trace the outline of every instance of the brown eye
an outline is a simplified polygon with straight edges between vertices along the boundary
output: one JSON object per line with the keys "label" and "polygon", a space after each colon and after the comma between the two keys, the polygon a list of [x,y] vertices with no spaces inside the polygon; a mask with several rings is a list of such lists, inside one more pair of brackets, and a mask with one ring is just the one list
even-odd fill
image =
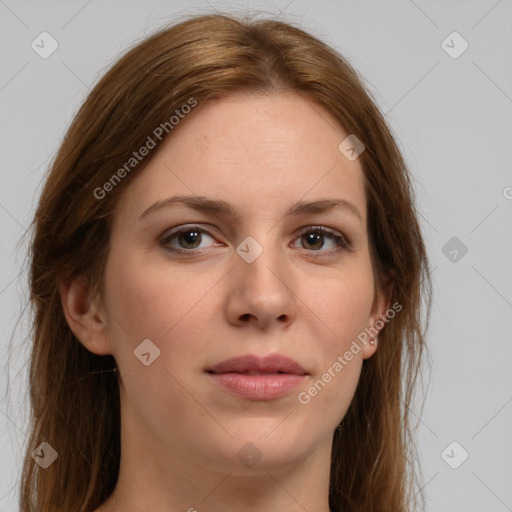
{"label": "brown eye", "polygon": [[213,237],[204,230],[194,226],[188,228],[176,229],[165,236],[161,242],[161,245],[169,251],[177,253],[189,253],[200,252],[201,249],[206,249],[213,246],[215,241]]}
{"label": "brown eye", "polygon": [[194,229],[190,229],[192,230],[183,231],[179,233],[177,238],[178,242],[182,248],[191,249],[195,249],[200,244],[201,240],[201,235],[199,231]]}
{"label": "brown eye", "polygon": [[317,250],[322,248],[324,244],[324,235],[317,232],[310,232],[301,236],[301,240],[303,241],[302,246],[307,249],[312,249]]}
{"label": "brown eye", "polygon": [[298,240],[300,240],[300,248],[307,249],[311,252],[317,252],[321,255],[328,255],[339,251],[343,249],[350,250],[351,246],[349,242],[343,234],[331,230],[324,227],[310,227],[303,231],[299,236]]}

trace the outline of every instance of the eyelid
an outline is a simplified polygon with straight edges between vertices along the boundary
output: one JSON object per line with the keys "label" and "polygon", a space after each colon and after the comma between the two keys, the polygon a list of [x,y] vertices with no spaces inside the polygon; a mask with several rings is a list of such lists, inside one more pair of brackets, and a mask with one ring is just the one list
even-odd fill
{"label": "eyelid", "polygon": [[341,232],[337,230],[321,225],[311,225],[303,228],[299,231],[299,236],[305,233],[312,231],[317,231],[326,234],[330,235],[337,236],[344,239],[348,242],[346,236]]}

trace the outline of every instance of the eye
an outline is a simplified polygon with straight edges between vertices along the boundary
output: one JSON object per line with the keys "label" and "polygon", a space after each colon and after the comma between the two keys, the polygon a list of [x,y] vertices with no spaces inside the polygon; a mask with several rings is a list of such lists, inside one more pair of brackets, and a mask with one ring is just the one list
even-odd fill
{"label": "eye", "polygon": [[[191,226],[180,226],[166,233],[160,243],[167,250],[176,254],[188,255],[199,254],[203,252],[202,249],[207,249],[216,245],[223,245],[216,242],[212,235],[203,229],[193,225]],[[322,226],[313,226],[305,229],[301,232],[296,242],[291,244],[292,247],[307,249],[309,253],[320,253],[310,255],[316,257],[324,256],[344,250],[351,250],[351,245],[344,235],[335,231],[329,229]],[[297,242],[300,242],[300,247],[296,246]]]}
{"label": "eye", "polygon": [[[300,242],[302,248],[315,252],[328,253],[338,252],[344,249],[348,250],[352,247],[343,234],[331,230],[321,226],[316,226],[314,227],[309,227],[302,231],[297,241]],[[295,244],[291,246],[297,247]]]}
{"label": "eye", "polygon": [[191,253],[198,249],[204,249],[214,244],[205,245],[209,240],[214,241],[213,237],[204,230],[196,226],[191,226],[185,228],[177,229],[167,233],[161,243],[165,248],[173,252],[180,253]]}

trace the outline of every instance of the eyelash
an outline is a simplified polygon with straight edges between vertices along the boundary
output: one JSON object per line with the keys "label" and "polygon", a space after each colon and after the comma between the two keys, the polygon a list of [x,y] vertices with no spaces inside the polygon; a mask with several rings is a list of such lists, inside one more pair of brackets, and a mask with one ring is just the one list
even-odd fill
{"label": "eyelash", "polygon": [[[311,257],[317,258],[324,257],[338,253],[344,250],[347,251],[352,251],[352,246],[345,236],[322,226],[311,226],[304,229],[300,232],[295,240],[309,233],[316,233],[331,238],[335,243],[337,248],[329,251],[315,250],[308,251]],[[199,255],[204,253],[204,249],[187,249],[172,247],[168,244],[179,235],[191,231],[196,231],[214,238],[208,231],[194,225],[187,227],[178,229],[169,233],[162,239],[161,244],[166,250],[172,253],[191,256],[195,254]]]}

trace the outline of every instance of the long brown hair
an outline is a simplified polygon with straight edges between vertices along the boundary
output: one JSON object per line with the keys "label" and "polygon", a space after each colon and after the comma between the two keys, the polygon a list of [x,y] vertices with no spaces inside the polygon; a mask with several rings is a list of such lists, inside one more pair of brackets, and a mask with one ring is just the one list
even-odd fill
{"label": "long brown hair", "polygon": [[[354,134],[367,147],[361,155],[367,201],[368,232],[377,290],[386,275],[394,280],[391,302],[401,304],[402,310],[380,331],[378,352],[364,363],[355,397],[334,436],[329,501],[332,511],[355,512],[393,512],[409,510],[414,500],[414,448],[409,410],[419,370],[430,310],[431,288],[426,252],[417,217],[411,179],[393,135],[358,75],[336,51],[294,25],[276,20],[242,18],[221,14],[194,15],[163,29],[132,48],[112,66],[92,90],[71,123],[49,171],[31,227],[30,254],[30,299],[33,311],[29,381],[31,408],[30,434],[25,455],[20,493],[22,512],[90,512],[100,506],[115,489],[120,463],[120,398],[114,357],[91,354],[74,336],[65,320],[58,288],[59,281],[81,275],[94,290],[101,292],[109,247],[110,221],[122,192],[151,159],[158,148],[113,184],[104,186],[161,125],[192,99],[200,104],[240,91],[272,93],[292,90],[306,95],[331,113],[347,133]],[[38,466],[31,454],[44,440],[58,452],[58,459],[45,470]],[[173,134],[169,126],[161,140]]]}

